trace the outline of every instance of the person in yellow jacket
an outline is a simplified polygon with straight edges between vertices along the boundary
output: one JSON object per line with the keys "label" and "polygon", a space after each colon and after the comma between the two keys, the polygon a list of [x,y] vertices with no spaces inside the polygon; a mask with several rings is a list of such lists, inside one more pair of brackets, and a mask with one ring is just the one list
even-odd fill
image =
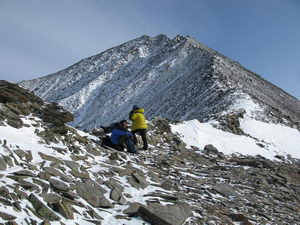
{"label": "person in yellow jacket", "polygon": [[137,139],[136,134],[139,134],[142,138],[143,142],[143,146],[142,150],[147,150],[148,146],[147,141],[147,125],[146,120],[144,114],[144,109],[134,105],[129,115],[129,118],[132,122],[131,131],[133,135],[133,140],[136,145],[137,143]]}

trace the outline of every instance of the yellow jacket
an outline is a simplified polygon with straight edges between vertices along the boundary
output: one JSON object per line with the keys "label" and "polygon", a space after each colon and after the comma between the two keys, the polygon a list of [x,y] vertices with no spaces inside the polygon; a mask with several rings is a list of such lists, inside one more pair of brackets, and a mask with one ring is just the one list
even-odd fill
{"label": "yellow jacket", "polygon": [[147,129],[147,125],[146,120],[144,114],[144,110],[145,109],[142,108],[134,110],[132,115],[130,116],[130,120],[132,120],[132,125],[131,130],[133,131],[139,129]]}

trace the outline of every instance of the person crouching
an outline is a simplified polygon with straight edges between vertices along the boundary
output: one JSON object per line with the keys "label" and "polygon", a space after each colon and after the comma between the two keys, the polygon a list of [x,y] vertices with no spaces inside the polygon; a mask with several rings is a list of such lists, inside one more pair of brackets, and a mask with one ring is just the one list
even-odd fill
{"label": "person crouching", "polygon": [[114,148],[120,151],[124,151],[125,146],[127,150],[127,151],[131,153],[136,153],[137,151],[134,144],[133,139],[133,134],[127,129],[128,124],[126,120],[122,120],[113,127],[111,134],[111,141],[112,143],[115,147]]}

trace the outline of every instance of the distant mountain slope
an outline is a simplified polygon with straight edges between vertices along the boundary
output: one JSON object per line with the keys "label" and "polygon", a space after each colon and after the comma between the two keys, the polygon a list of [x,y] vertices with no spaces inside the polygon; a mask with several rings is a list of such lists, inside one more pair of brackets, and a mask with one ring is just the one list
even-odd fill
{"label": "distant mountain slope", "polygon": [[158,116],[176,120],[198,119],[203,120],[223,113],[228,110],[239,108],[253,101],[259,104],[264,109],[264,113],[256,114],[261,119],[284,123],[290,126],[299,126],[300,118],[300,101],[233,61],[189,37],[176,36],[173,40],[164,35],[159,35],[153,38],[145,36],[130,41],[94,56],[85,59],[63,70],[41,78],[21,82],[22,86],[32,91],[45,100],[57,102],[64,107],[75,114],[75,121],[71,124],[80,128],[91,129],[100,125],[107,124],[127,117],[132,105],[138,105],[146,109],[146,114],[149,119]]}

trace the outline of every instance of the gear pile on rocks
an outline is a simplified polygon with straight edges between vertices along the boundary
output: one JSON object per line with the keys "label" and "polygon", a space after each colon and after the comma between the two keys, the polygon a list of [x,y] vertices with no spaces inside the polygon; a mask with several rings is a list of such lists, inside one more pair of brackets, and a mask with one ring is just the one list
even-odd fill
{"label": "gear pile on rocks", "polygon": [[[35,149],[24,149],[0,137],[0,224],[51,224],[55,221],[59,224],[158,224],[166,225],[197,224],[299,224],[300,200],[300,171],[298,161],[292,158],[288,159],[278,156],[277,162],[258,156],[254,157],[239,155],[224,155],[211,145],[207,145],[204,149],[188,148],[179,138],[171,132],[169,121],[159,118],[152,120],[149,126],[149,139],[150,149],[135,155],[102,147],[93,141],[92,137],[64,124],[72,119],[72,115],[53,104],[45,103],[38,98],[13,84],[0,82],[0,127],[12,127],[16,129],[33,126],[36,128],[35,133],[40,139],[40,144],[49,148],[49,154]],[[37,154],[41,160],[36,160]],[[30,124],[25,121],[31,120]]]}

